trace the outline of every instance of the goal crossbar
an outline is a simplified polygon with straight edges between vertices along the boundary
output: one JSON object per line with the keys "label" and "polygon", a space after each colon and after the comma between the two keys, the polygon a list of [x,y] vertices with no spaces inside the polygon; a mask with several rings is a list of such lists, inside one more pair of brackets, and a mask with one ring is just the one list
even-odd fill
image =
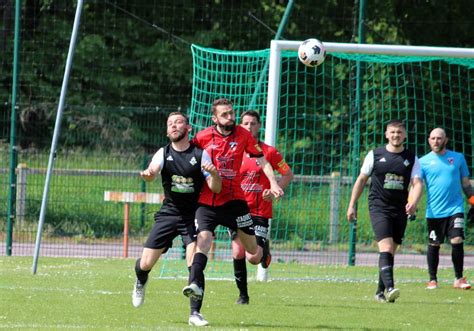
{"label": "goal crossbar", "polygon": [[[339,52],[365,54],[407,56],[432,57],[440,57],[461,58],[474,59],[474,48],[468,48],[441,47],[421,46],[385,45],[377,44],[366,44],[344,43],[324,42],[327,53],[335,53]],[[265,132],[265,143],[274,146],[276,137],[278,104],[279,96],[280,70],[281,52],[285,50],[297,50],[302,41],[272,40],[270,48],[269,73],[268,83],[267,106]]]}

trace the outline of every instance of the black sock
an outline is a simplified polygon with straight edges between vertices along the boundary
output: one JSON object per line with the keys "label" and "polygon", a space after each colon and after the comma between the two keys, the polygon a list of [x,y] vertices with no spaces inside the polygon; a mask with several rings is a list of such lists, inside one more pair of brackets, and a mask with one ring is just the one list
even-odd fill
{"label": "black sock", "polygon": [[205,254],[201,253],[195,253],[189,276],[189,284],[194,283],[196,283],[199,287],[203,288],[204,282],[204,271],[206,267],[207,261],[207,257]]}
{"label": "black sock", "polygon": [[382,279],[386,289],[390,289],[394,287],[393,271],[394,259],[393,255],[391,253],[387,252],[381,252],[379,256],[379,265],[380,275]]}
{"label": "black sock", "polygon": [[428,272],[429,270],[430,281],[433,280],[437,281],[437,273],[439,262],[439,254],[440,246],[438,246],[428,245],[427,256]]}
{"label": "black sock", "polygon": [[458,243],[460,244],[452,244],[452,261],[454,268],[455,275],[456,279],[459,279],[463,277],[463,268],[464,254],[463,243]]}
{"label": "black sock", "polygon": [[243,297],[248,297],[247,276],[247,275],[246,261],[244,257],[243,259],[233,259],[234,272],[235,280],[237,286],[240,292],[240,296]]}
{"label": "black sock", "polygon": [[[193,313],[200,313],[200,312],[202,305],[203,300],[195,300],[191,298],[190,299],[190,312],[191,316]],[[202,287],[203,291],[203,297],[201,298],[205,298],[204,297],[205,281],[205,279]],[[188,267],[188,270],[191,271],[191,267]]]}
{"label": "black sock", "polygon": [[376,294],[383,293],[385,290],[385,285],[384,285],[382,277],[380,271],[379,272],[379,276],[378,285],[377,289]]}
{"label": "black sock", "polygon": [[136,260],[135,267],[135,271],[138,281],[143,285],[145,285],[148,279],[148,275],[150,271],[150,270],[145,271],[140,268],[140,260],[141,260],[140,258]]}

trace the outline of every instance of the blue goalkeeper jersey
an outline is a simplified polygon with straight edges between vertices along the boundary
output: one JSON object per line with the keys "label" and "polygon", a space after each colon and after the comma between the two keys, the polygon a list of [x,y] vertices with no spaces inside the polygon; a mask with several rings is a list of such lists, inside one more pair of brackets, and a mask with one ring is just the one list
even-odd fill
{"label": "blue goalkeeper jersey", "polygon": [[447,149],[445,155],[439,155],[433,152],[428,153],[420,159],[422,177],[425,183],[427,194],[426,218],[442,218],[451,216],[455,214],[464,212],[464,203],[462,191],[462,186],[461,182],[463,177],[469,177],[469,172],[465,158],[462,154]]}

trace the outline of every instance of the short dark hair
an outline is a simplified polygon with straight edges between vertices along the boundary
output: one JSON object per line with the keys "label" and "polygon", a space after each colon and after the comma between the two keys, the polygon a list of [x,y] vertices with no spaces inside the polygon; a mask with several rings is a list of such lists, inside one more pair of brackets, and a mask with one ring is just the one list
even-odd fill
{"label": "short dark hair", "polygon": [[215,115],[217,106],[224,105],[228,105],[233,106],[233,105],[232,101],[226,98],[219,98],[213,101],[211,109],[213,115]]}
{"label": "short dark hair", "polygon": [[406,129],[405,124],[405,122],[401,120],[395,119],[393,120],[391,120],[387,123],[386,128],[388,128],[390,126],[396,127],[400,127],[404,129]]}
{"label": "short dark hair", "polygon": [[260,114],[255,110],[248,110],[244,112],[243,111],[240,118],[242,123],[242,121],[244,116],[251,116],[256,118],[258,123],[262,123],[261,122]]}
{"label": "short dark hair", "polygon": [[189,125],[189,119],[187,115],[181,112],[177,111],[173,112],[171,112],[168,116],[168,120],[171,116],[178,115],[182,116],[185,120],[186,124]]}

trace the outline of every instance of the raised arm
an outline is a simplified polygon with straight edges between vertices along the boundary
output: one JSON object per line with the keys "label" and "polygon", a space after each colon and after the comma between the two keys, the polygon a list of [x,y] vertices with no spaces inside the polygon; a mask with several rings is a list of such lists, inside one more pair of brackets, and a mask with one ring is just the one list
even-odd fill
{"label": "raised arm", "polygon": [[140,172],[140,176],[146,181],[152,181],[155,177],[158,173],[159,174],[163,166],[163,158],[164,152],[163,148],[160,148],[155,154],[152,159],[152,160],[149,165],[148,168]]}
{"label": "raised arm", "polygon": [[270,163],[262,156],[262,157],[257,158],[257,159],[261,166],[263,171],[267,177],[270,183],[270,189],[273,196],[277,199],[284,195],[283,189],[280,187],[276,179],[274,172],[274,170]]}
{"label": "raised arm", "polygon": [[212,163],[211,161],[205,161],[202,165],[202,169],[209,174],[206,179],[207,184],[211,191],[217,194],[221,192],[222,186],[222,179],[218,173],[217,169],[216,168]]}

